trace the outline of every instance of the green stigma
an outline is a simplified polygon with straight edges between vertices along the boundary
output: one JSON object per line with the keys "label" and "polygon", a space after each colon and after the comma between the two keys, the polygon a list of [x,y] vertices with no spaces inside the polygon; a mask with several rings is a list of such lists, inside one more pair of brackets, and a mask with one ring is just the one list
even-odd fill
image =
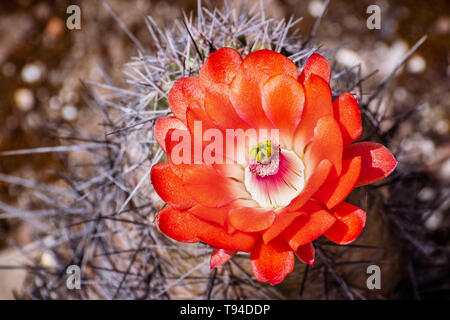
{"label": "green stigma", "polygon": [[272,142],[268,140],[261,142],[250,148],[249,153],[251,158],[259,163],[263,164],[267,164],[268,163],[272,160],[274,153]]}

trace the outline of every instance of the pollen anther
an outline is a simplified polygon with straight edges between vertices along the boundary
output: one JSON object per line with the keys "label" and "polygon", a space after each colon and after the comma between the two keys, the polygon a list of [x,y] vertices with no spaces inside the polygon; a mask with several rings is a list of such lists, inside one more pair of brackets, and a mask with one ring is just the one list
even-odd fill
{"label": "pollen anther", "polygon": [[252,174],[262,177],[273,175],[278,172],[280,157],[280,146],[267,140],[257,144],[249,149],[249,169]]}

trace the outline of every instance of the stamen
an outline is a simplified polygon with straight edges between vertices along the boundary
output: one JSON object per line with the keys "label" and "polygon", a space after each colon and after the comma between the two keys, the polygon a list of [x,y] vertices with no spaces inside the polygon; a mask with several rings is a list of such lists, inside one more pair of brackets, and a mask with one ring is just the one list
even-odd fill
{"label": "stamen", "polygon": [[278,150],[272,154],[271,160],[268,163],[264,164],[256,160],[257,151],[254,155],[256,157],[250,157],[249,164],[245,170],[244,179],[245,187],[252,197],[261,207],[275,209],[288,205],[292,199],[296,197],[303,189],[305,182],[304,178],[305,168],[302,160],[293,151],[285,150],[277,146],[272,150]]}
{"label": "stamen", "polygon": [[259,143],[254,146],[250,148],[249,153],[250,154],[249,161],[249,169],[251,173],[257,176],[262,177],[273,175],[277,173],[279,168],[280,154],[280,147],[279,145],[266,140],[266,141]]}

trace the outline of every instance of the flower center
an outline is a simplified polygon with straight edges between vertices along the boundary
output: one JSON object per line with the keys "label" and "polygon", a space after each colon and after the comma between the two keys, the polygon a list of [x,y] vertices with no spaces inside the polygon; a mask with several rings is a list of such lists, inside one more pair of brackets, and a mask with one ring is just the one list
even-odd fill
{"label": "flower center", "polygon": [[268,140],[257,144],[249,149],[249,169],[252,174],[262,177],[273,175],[277,173],[279,168],[280,154],[280,146]]}
{"label": "flower center", "polygon": [[303,190],[305,182],[304,173],[305,169],[303,161],[295,152],[285,149],[281,149],[279,145],[270,141],[265,141],[256,145],[249,149],[249,161],[244,173],[244,183],[247,190],[255,201],[264,208],[276,209],[287,205]]}

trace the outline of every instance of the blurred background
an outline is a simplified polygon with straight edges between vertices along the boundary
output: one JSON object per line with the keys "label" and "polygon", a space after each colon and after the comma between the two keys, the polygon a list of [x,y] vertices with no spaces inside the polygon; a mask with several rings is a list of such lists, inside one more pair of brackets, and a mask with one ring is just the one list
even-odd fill
{"label": "blurred background", "polygon": [[[390,100],[395,102],[395,111],[411,112],[397,132],[396,149],[402,151],[399,161],[414,161],[427,171],[441,189],[437,190],[429,186],[417,191],[424,202],[439,202],[424,221],[430,237],[435,237],[442,247],[449,249],[448,189],[450,177],[450,3],[446,0],[421,1],[405,0],[392,1],[370,0],[358,1],[332,0],[317,33],[315,41],[326,50],[332,50],[339,64],[350,67],[361,63],[363,76],[378,70],[366,83],[368,87],[386,78],[410,48],[425,34],[428,38],[397,73],[391,84]],[[84,92],[81,80],[101,81],[102,77],[101,69],[106,70],[116,86],[123,84],[122,67],[136,52],[136,47],[99,1],[72,1],[58,0],[48,1],[16,0],[0,2],[0,152],[14,150],[59,145],[60,139],[49,132],[48,127],[62,125],[79,126],[86,122],[92,112],[83,101]],[[151,39],[143,19],[149,14],[162,25],[168,25],[184,11],[197,10],[197,0],[162,1],[148,0],[106,0],[131,32],[146,46],[152,47]],[[0,156],[0,175],[15,175],[49,183],[55,177],[50,172],[61,169],[60,154],[45,153],[36,155],[16,156]],[[268,13],[276,18],[293,16],[305,18],[296,26],[307,35],[314,22],[323,10],[324,2],[319,0],[273,0],[264,2]],[[28,226],[15,219],[0,219],[0,266],[15,262],[17,247],[34,241]],[[12,298],[11,289],[20,288],[24,275],[23,271],[0,269],[0,298]],[[26,194],[20,186],[0,182],[0,202],[14,206],[25,200]],[[370,30],[366,27],[367,7],[373,3],[381,7],[381,30]],[[70,30],[66,27],[67,7],[72,4],[81,6],[81,30]],[[449,297],[450,285],[447,281],[428,296],[434,298]],[[450,278],[448,267],[439,269],[440,279]],[[223,1],[216,1],[219,8]]]}

